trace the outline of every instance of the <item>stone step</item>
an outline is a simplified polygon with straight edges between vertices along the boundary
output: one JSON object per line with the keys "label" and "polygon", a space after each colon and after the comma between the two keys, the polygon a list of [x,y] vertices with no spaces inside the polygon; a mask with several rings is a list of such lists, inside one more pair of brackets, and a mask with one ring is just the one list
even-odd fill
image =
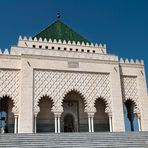
{"label": "stone step", "polygon": [[47,148],[45,147],[52,148],[106,148],[145,148],[143,147],[148,148],[148,144],[145,143],[148,142],[148,132],[130,132],[126,133],[67,133],[53,134],[55,133],[47,134],[40,133],[38,134],[8,134],[0,135],[0,148],[22,148]]}

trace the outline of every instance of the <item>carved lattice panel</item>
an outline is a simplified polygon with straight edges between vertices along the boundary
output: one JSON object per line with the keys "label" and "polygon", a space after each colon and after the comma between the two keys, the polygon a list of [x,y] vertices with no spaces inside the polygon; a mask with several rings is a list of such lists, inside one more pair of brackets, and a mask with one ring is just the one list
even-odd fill
{"label": "carved lattice panel", "polygon": [[0,70],[0,97],[6,96],[6,95],[10,97],[11,97],[12,101],[13,99],[14,105],[13,112],[18,112],[19,108],[19,100],[20,84],[20,71],[14,70]]}
{"label": "carved lattice panel", "polygon": [[48,95],[53,101],[54,105],[52,109],[55,111],[59,111],[59,112],[63,110],[62,106],[62,102],[64,98],[64,97],[69,91],[74,90],[75,90],[81,93],[81,94],[84,98],[85,107],[86,111],[91,111],[94,109],[94,105],[95,101],[98,97],[100,97],[104,99],[107,105],[106,110],[106,112],[111,112],[111,105],[110,92],[110,88],[109,75],[107,74],[84,73],[76,72],[67,72],[51,71],[47,71],[35,70],[34,73],[34,111],[38,113],[39,109],[38,105],[40,98],[44,95]]}
{"label": "carved lattice panel", "polygon": [[138,94],[137,81],[137,77],[127,76],[122,76],[121,78],[122,86],[122,90],[123,98],[124,102],[129,99],[129,100],[133,100],[133,101],[135,104],[135,112],[137,112],[138,114],[139,110],[139,102],[138,97],[139,99]]}

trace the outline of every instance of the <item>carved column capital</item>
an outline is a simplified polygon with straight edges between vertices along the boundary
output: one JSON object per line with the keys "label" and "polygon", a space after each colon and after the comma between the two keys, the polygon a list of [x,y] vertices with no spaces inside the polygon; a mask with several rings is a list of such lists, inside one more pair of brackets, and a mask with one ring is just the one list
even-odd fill
{"label": "carved column capital", "polygon": [[141,118],[141,114],[138,112],[134,114],[140,119]]}
{"label": "carved column capital", "polygon": [[18,117],[19,116],[19,112],[17,112],[13,111],[14,117]]}
{"label": "carved column capital", "polygon": [[90,117],[94,117],[95,112],[87,112],[89,118]]}
{"label": "carved column capital", "polygon": [[34,117],[37,118],[38,113],[36,113],[38,112],[34,113]]}
{"label": "carved column capital", "polygon": [[54,116],[57,117],[61,117],[62,112],[54,112]]}
{"label": "carved column capital", "polygon": [[109,118],[113,117],[112,116],[112,112],[106,112]]}

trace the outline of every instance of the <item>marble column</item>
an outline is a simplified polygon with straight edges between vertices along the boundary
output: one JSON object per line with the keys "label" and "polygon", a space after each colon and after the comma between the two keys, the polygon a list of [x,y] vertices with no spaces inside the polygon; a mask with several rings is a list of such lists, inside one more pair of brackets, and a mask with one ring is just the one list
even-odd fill
{"label": "marble column", "polygon": [[58,118],[58,133],[60,133],[60,116],[58,116],[57,120]]}
{"label": "marble column", "polygon": [[54,113],[55,119],[55,133],[60,133],[61,131],[60,127],[61,129],[60,124],[61,112],[56,112]]}
{"label": "marble column", "polygon": [[94,132],[94,117],[95,111],[93,112],[88,112],[88,124],[89,132]]}
{"label": "marble column", "polygon": [[91,119],[91,132],[94,132],[94,116],[92,116]]}
{"label": "marble column", "polygon": [[37,125],[37,121],[36,123],[37,119],[37,114],[35,114],[34,117],[34,133],[38,132],[37,131],[37,127],[36,129]]}
{"label": "marble column", "polygon": [[142,118],[138,117],[138,125],[139,131],[142,131],[141,126],[141,119]]}
{"label": "marble column", "polygon": [[91,132],[91,120],[90,116],[88,116],[88,120],[89,132]]}
{"label": "marble column", "polygon": [[57,120],[57,116],[55,116],[55,133],[59,133],[58,132],[57,126],[58,128]]}
{"label": "marble column", "polygon": [[138,127],[139,131],[142,131],[141,122],[141,116],[139,112],[138,114],[136,114],[138,121]]}
{"label": "marble column", "polygon": [[113,132],[112,119],[112,114],[110,113],[108,113],[109,121],[110,132]]}
{"label": "marble column", "polygon": [[15,119],[14,126],[14,132],[15,134],[18,133],[18,115],[14,115],[14,121]]}

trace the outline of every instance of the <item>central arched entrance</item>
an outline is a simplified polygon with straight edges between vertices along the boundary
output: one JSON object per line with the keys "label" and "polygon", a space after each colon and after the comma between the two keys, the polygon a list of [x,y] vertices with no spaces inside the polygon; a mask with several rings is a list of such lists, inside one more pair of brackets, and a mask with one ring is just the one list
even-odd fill
{"label": "central arched entrance", "polygon": [[61,132],[88,132],[88,118],[87,113],[84,112],[85,107],[82,95],[78,92],[74,90],[67,93],[64,98],[63,104],[63,108],[64,110],[61,116]]}
{"label": "central arched entrance", "polygon": [[64,121],[64,132],[74,132],[75,130],[74,123],[74,119],[73,115],[69,114],[67,114],[66,116],[65,114]]}

